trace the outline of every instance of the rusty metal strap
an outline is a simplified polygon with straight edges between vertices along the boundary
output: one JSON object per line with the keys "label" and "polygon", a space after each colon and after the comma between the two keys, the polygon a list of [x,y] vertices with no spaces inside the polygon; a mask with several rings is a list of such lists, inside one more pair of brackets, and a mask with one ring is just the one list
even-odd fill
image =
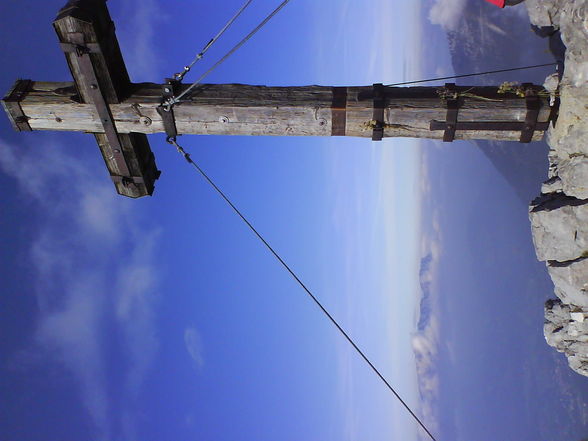
{"label": "rusty metal strap", "polygon": [[459,109],[459,101],[455,83],[445,83],[445,92],[447,97],[446,102],[447,109],[445,129],[443,138],[443,142],[452,142],[455,138],[455,133],[457,129],[457,125]]}
{"label": "rusty metal strap", "polygon": [[[87,82],[79,85],[85,87],[87,92],[96,108],[100,120],[111,149],[111,154],[120,174],[127,177],[131,177],[131,173],[125,159],[122,148],[110,109],[102,92],[90,55],[90,50],[77,50],[73,52],[76,54],[80,71]],[[83,47],[83,41],[75,44],[76,47]]]}
{"label": "rusty metal strap", "polygon": [[538,97],[537,92],[531,83],[525,83],[522,85],[525,89],[525,96],[527,112],[526,114],[524,126],[521,132],[520,143],[527,143],[531,142],[535,131],[537,128],[539,114],[543,103],[539,96]]}
{"label": "rusty metal strap", "polygon": [[[507,121],[503,122],[457,122],[455,129],[461,131],[511,131],[515,132],[524,130],[525,123],[518,121],[510,122]],[[447,130],[447,122],[434,120],[430,124],[430,130],[434,131]],[[534,130],[539,130],[543,131],[548,129],[549,125],[549,122],[537,122]]]}
{"label": "rusty metal strap", "polygon": [[331,108],[332,124],[331,136],[345,136],[346,134],[347,101],[347,87],[332,87],[332,93],[333,95]]}
{"label": "rusty metal strap", "polygon": [[28,122],[29,118],[24,114],[20,103],[32,88],[33,81],[29,80],[18,80],[8,96],[3,98],[2,103],[8,115],[13,127],[17,131],[33,131]]}
{"label": "rusty metal strap", "polygon": [[372,141],[380,141],[383,139],[384,131],[384,117],[385,103],[385,90],[383,84],[379,83],[373,84],[373,115],[372,120],[373,126]]}

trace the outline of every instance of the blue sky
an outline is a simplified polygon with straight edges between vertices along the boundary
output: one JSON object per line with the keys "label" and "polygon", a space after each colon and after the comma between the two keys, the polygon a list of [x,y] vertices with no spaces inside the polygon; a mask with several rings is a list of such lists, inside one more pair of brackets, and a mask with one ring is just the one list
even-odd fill
{"label": "blue sky", "polygon": [[[3,290],[1,355],[3,432],[12,439],[282,439],[412,439],[417,435],[414,422],[305,297],[301,290],[215,195],[158,135],[150,138],[162,175],[152,198],[128,200],[115,195],[92,137],[80,134],[14,133],[3,119],[0,156],[2,195]],[[182,136],[183,144],[321,299],[413,407],[419,404],[411,342],[418,296],[418,234],[419,148],[416,141],[331,139],[274,139]],[[419,77],[421,67],[413,49],[420,42],[418,2],[379,3],[294,0],[269,26],[213,75],[208,81],[279,85],[360,85]],[[240,5],[240,0],[222,3],[138,1],[108,2],[133,81],[157,81],[180,69]],[[7,90],[17,77],[56,81],[71,78],[49,25],[61,1],[2,4],[2,87]],[[201,64],[209,66],[276,5],[262,0],[253,5]]]}

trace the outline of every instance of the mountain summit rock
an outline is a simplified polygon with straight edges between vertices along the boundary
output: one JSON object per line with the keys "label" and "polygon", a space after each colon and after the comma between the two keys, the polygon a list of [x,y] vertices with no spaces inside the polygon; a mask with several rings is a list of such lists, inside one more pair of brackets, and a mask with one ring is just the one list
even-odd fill
{"label": "mountain summit rock", "polygon": [[553,91],[554,99],[560,99],[559,115],[556,124],[548,131],[549,157],[549,180],[542,185],[542,194],[531,203],[530,210],[533,238],[538,259],[546,262],[558,299],[546,301],[544,333],[548,343],[567,356],[570,367],[579,374],[588,376],[588,104],[588,17],[588,0],[527,0],[526,4],[532,24],[542,27],[551,27],[560,31],[566,48],[564,73],[559,85],[557,76],[548,77],[546,89]]}

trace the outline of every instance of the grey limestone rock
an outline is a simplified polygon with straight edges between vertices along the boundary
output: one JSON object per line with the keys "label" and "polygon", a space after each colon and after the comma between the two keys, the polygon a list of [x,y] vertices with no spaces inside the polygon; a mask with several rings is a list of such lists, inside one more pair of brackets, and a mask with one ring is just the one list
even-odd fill
{"label": "grey limestone rock", "polygon": [[[562,190],[566,195],[580,199],[588,199],[588,157],[581,154],[571,155],[568,159],[561,160],[557,165],[558,175],[561,181],[562,186]],[[588,148],[588,143],[586,145]]]}
{"label": "grey limestone rock", "polygon": [[[588,258],[579,258],[581,259],[565,263],[550,262],[548,266],[548,270],[555,286],[555,294],[565,303],[581,306],[588,309]],[[577,316],[572,316],[572,319],[579,321]]]}
{"label": "grey limestone rock", "polygon": [[581,258],[588,250],[588,207],[583,200],[569,197],[561,193],[540,196],[531,205],[530,216],[534,244],[538,259],[542,261],[555,261],[564,262]]}
{"label": "grey limestone rock", "polygon": [[558,12],[559,14],[561,0],[526,0],[526,5],[531,22],[539,26],[553,26],[557,24],[558,20]]}
{"label": "grey limestone rock", "polygon": [[[547,343],[558,351],[563,353],[567,356],[569,367],[581,375],[588,376],[588,320],[584,320],[588,315],[588,310],[576,305],[567,304],[563,303],[559,300],[547,300],[545,307],[545,314],[544,333]],[[579,317],[582,317],[581,321],[577,321]]]}
{"label": "grey limestone rock", "polygon": [[547,343],[566,355],[570,367],[579,374],[588,376],[588,148],[588,0],[527,0],[526,4],[532,22],[539,26],[551,26],[560,30],[562,39],[566,47],[564,75],[559,85],[555,85],[553,75],[546,80],[546,88],[553,96],[557,94],[561,102],[557,122],[548,132],[549,154],[549,179],[542,187],[542,195],[532,202],[530,211],[533,239],[539,260],[546,261],[549,273],[554,283],[557,299],[546,302],[544,332]]}
{"label": "grey limestone rock", "polygon": [[534,244],[539,260],[546,261],[549,273],[554,283],[555,294],[560,298],[546,302],[545,313],[544,335],[549,344],[567,356],[570,368],[580,374],[588,377],[588,113],[588,0],[525,0],[531,22],[540,27],[548,26],[560,30],[562,43],[566,46],[565,57],[565,69],[561,81],[556,84],[554,75],[547,78],[545,86],[547,91],[560,100],[559,114],[555,125],[548,130],[549,156],[549,179],[542,187],[542,195],[531,204],[530,215]]}
{"label": "grey limestone rock", "polygon": [[588,156],[588,125],[584,121],[586,115],[588,99],[588,87],[581,88],[566,86],[562,83],[559,94],[561,103],[557,123],[548,131],[548,142],[550,146],[554,151],[554,158],[567,159],[576,155],[583,155]]}

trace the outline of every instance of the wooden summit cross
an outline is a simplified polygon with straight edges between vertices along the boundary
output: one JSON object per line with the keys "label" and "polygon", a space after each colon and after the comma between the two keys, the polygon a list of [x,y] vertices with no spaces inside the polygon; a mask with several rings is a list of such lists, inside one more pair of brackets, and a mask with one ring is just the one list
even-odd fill
{"label": "wooden summit cross", "polygon": [[53,23],[75,82],[45,82],[18,80],[2,102],[14,128],[20,131],[45,130],[80,131],[94,134],[118,194],[135,198],[152,194],[159,174],[146,134],[160,132],[183,134],[305,136],[343,136],[370,137],[374,140],[390,137],[434,138],[449,141],[456,139],[486,139],[528,142],[541,139],[555,113],[549,106],[549,99],[542,87],[526,84],[512,92],[500,93],[498,87],[465,87],[448,84],[442,87],[388,87],[380,84],[364,87],[271,87],[234,84],[201,85],[189,95],[189,101],[174,105],[171,120],[164,121],[158,111],[166,94],[179,93],[188,87],[180,84],[131,83],[115,34],[115,29],[104,0],[71,0],[59,12]]}

